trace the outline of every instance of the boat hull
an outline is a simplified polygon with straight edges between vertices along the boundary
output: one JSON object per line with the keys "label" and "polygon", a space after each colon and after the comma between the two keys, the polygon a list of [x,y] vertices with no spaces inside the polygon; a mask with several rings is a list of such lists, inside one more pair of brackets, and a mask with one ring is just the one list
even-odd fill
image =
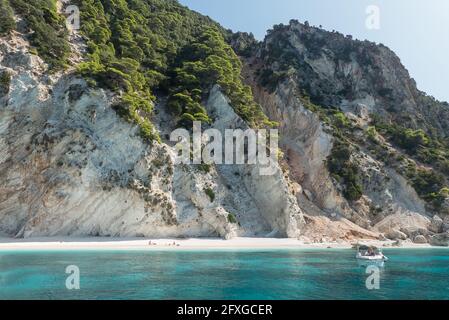
{"label": "boat hull", "polygon": [[357,259],[357,262],[359,266],[364,267],[372,266],[383,267],[385,266],[385,261],[383,260],[371,260],[361,259]]}
{"label": "boat hull", "polygon": [[379,254],[372,256],[366,256],[361,254],[357,254],[356,258],[358,262],[359,265],[364,266],[374,265],[376,266],[383,267],[388,258],[383,255],[384,254]]}

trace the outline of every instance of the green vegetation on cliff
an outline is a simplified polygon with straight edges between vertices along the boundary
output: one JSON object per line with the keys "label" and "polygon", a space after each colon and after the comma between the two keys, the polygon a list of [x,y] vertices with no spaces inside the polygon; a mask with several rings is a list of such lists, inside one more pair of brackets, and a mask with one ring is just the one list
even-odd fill
{"label": "green vegetation on cliff", "polygon": [[[437,212],[440,210],[443,203],[447,197],[446,193],[449,177],[449,147],[446,142],[430,136],[420,129],[416,130],[410,129],[398,124],[394,124],[384,121],[378,117],[373,116],[374,130],[388,139],[394,145],[404,150],[405,154],[422,164],[418,166],[412,161],[408,161],[404,155],[389,160],[395,166],[397,170],[407,178],[418,194],[423,199]],[[378,140],[373,142],[379,144]],[[426,169],[423,165],[427,165]]]}
{"label": "green vegetation on cliff", "polygon": [[334,144],[331,154],[329,157],[327,162],[329,171],[332,175],[344,188],[343,193],[346,199],[350,201],[355,201],[360,199],[363,193],[363,189],[360,182],[359,170],[356,164],[351,161],[351,146],[347,143],[339,139],[337,139]]}
{"label": "green vegetation on cliff", "polygon": [[188,125],[195,120],[210,122],[209,117],[202,103],[211,87],[218,82],[229,97],[236,112],[252,126],[270,124],[259,106],[254,103],[250,88],[242,83],[240,74],[242,66],[238,58],[230,46],[225,41],[228,33],[213,21],[182,6],[173,0],[82,0],[78,0],[82,22],[82,31],[88,39],[88,61],[79,65],[79,73],[91,79],[92,85],[97,85],[123,93],[122,102],[115,107],[121,114],[140,124],[150,141],[158,137],[151,124],[152,103],[155,99],[154,93],[158,91],[169,95],[168,105],[170,109],[178,118],[181,125]]}
{"label": "green vegetation on cliff", "polygon": [[[366,140],[362,141],[353,134],[358,130],[344,114],[336,108],[328,108],[319,106],[311,102],[310,98],[304,92],[300,98],[304,106],[318,115],[321,121],[328,126],[329,132],[335,137],[334,145],[327,160],[328,169],[332,176],[342,187],[345,198],[351,201],[356,201],[362,196],[363,192],[359,167],[351,156],[358,144],[364,144],[375,158],[393,167],[406,178],[421,198],[426,201],[430,208],[438,213],[447,196],[448,154],[449,148],[442,142],[429,136],[422,130],[414,130],[398,125],[389,124],[374,115],[373,125],[365,130]],[[403,149],[407,155],[398,152],[392,153],[383,143],[378,140],[378,135],[385,136],[395,145]],[[432,167],[430,168],[417,167],[412,160],[408,161],[406,155]]]}
{"label": "green vegetation on cliff", "polygon": [[223,34],[215,28],[206,28],[194,42],[183,48],[175,64],[174,73],[171,84],[171,92],[169,105],[176,113],[181,114],[181,121],[187,124],[194,120],[209,121],[206,111],[201,106],[202,92],[206,92],[215,84],[219,84],[224,92],[228,96],[235,111],[240,116],[252,127],[264,125],[270,126],[271,124],[262,111],[261,107],[254,102],[250,86],[242,85],[241,76],[242,64],[233,50],[225,41]]}
{"label": "green vegetation on cliff", "polygon": [[448,196],[447,191],[448,189],[445,183],[445,177],[431,169],[415,168],[417,167],[413,165],[409,165],[405,173],[409,180],[411,181],[412,185],[420,197],[425,200],[428,204],[432,206],[434,210],[438,212],[445,200]]}
{"label": "green vegetation on cliff", "polygon": [[[202,104],[213,84],[219,84],[231,100],[231,104],[237,113],[253,127],[272,125],[263,113],[261,107],[254,102],[250,87],[243,84],[241,77],[242,64],[228,42],[231,34],[209,18],[192,11],[173,0],[75,0],[73,4],[79,6],[81,17],[81,32],[85,37],[88,53],[85,61],[78,66],[78,72],[87,79],[92,86],[99,86],[120,93],[121,99],[113,108],[123,117],[138,124],[144,137],[151,141],[160,139],[151,121],[156,91],[169,96],[168,107],[177,116],[180,125],[188,126],[195,120],[210,122],[210,118]],[[0,34],[5,34],[15,28],[14,13],[25,19],[31,44],[53,70],[65,68],[70,49],[67,39],[68,32],[65,27],[65,18],[57,13],[56,0],[0,0],[1,17]]]}
{"label": "green vegetation on cliff", "polygon": [[57,13],[56,1],[52,0],[15,0],[10,2],[16,14],[20,15],[26,22],[29,34],[30,44],[35,47],[38,53],[49,65],[50,69],[60,69],[66,66],[68,57],[70,52],[70,47],[67,40],[67,31],[65,27],[65,18]]}
{"label": "green vegetation on cliff", "polygon": [[237,218],[236,218],[235,214],[231,213],[229,213],[228,216],[228,222],[232,224],[238,224]]}
{"label": "green vegetation on cliff", "polygon": [[8,34],[11,31],[15,28],[15,22],[13,14],[13,11],[10,5],[9,0],[0,0],[0,36]]}
{"label": "green vegetation on cliff", "polygon": [[403,149],[409,155],[415,159],[425,164],[431,165],[444,174],[449,178],[449,145],[447,141],[441,141],[441,139],[429,137],[422,129],[414,130],[398,124],[388,123],[375,116],[373,123],[377,131],[386,137],[395,145]]}
{"label": "green vegetation on cliff", "polygon": [[208,187],[209,188],[207,188],[204,190],[206,194],[209,198],[211,202],[214,202],[215,198],[215,193],[212,189]]}
{"label": "green vegetation on cliff", "polygon": [[11,76],[9,72],[5,70],[1,72],[0,73],[0,98],[9,93],[11,80]]}

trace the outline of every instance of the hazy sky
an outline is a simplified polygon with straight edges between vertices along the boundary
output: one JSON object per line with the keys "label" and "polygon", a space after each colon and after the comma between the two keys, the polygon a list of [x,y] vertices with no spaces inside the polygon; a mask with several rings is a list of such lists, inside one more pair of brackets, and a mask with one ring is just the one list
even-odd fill
{"label": "hazy sky", "polygon": [[[440,100],[449,101],[449,0],[443,0],[178,0],[183,4],[196,11],[209,16],[227,28],[237,31],[243,31],[252,32],[258,39],[262,40],[267,30],[275,24],[283,23],[287,25],[290,19],[297,19],[302,22],[307,20],[313,25],[321,25],[328,30],[334,29],[345,34],[350,34],[359,39],[372,41],[385,44],[397,53],[413,78],[417,81],[419,89],[424,91]],[[376,5],[380,10],[380,29],[369,29],[366,26],[367,15],[366,10],[369,5]]]}

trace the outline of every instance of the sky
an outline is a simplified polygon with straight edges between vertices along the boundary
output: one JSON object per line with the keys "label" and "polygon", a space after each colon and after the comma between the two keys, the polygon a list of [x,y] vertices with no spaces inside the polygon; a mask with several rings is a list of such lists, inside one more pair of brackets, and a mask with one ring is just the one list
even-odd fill
{"label": "sky", "polygon": [[[267,30],[275,24],[283,23],[287,25],[290,19],[296,19],[302,22],[307,21],[312,25],[318,26],[322,25],[325,30],[335,30],[345,34],[349,34],[358,39],[372,41],[386,45],[396,53],[417,83],[419,89],[436,98],[443,101],[449,101],[449,0],[443,0],[179,0],[183,5],[210,17],[226,28],[236,31],[252,32],[258,40],[263,40]],[[372,6],[378,9],[378,15],[373,11],[366,12]]]}

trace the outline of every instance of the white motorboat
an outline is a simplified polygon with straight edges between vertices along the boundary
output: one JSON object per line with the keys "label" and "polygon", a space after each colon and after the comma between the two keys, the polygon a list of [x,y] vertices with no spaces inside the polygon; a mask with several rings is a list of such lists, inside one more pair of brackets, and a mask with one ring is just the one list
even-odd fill
{"label": "white motorboat", "polygon": [[384,266],[385,261],[388,261],[388,257],[385,256],[379,248],[373,246],[369,246],[361,245],[357,247],[357,251],[356,258],[359,264],[359,265],[364,266],[371,265]]}

